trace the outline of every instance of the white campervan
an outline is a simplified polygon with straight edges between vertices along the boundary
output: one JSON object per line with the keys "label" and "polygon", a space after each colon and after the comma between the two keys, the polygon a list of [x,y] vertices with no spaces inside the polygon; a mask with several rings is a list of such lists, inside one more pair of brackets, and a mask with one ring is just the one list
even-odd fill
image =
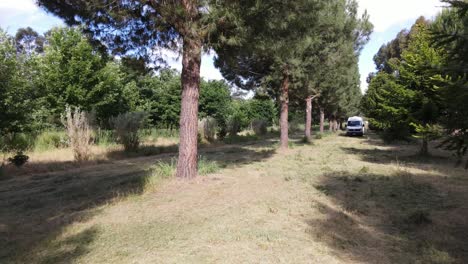
{"label": "white campervan", "polygon": [[365,132],[365,124],[362,117],[360,117],[354,116],[356,117],[352,117],[348,118],[348,120],[346,130],[346,135],[350,136],[353,135],[363,136]]}

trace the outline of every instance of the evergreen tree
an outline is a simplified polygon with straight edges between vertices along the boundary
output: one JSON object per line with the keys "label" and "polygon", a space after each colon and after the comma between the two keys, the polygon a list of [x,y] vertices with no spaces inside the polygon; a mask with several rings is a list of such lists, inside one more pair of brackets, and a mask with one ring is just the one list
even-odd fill
{"label": "evergreen tree", "polygon": [[[466,37],[468,34],[468,2],[459,0],[448,0],[450,7],[443,11],[435,20],[431,28],[432,42],[437,48],[442,48],[447,54],[447,58],[444,63],[440,68],[441,72],[446,78],[445,82],[441,85],[441,97],[445,115],[441,118],[442,122],[447,129],[447,139],[443,142],[442,146],[455,152],[459,158],[460,162],[468,150],[468,111],[468,78],[467,74],[468,56],[468,41]],[[468,161],[464,167],[468,168]]]}

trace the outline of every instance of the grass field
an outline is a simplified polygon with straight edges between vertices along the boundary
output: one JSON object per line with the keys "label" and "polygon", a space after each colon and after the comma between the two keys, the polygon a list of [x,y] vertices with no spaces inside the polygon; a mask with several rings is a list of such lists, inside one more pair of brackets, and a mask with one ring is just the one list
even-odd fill
{"label": "grass field", "polygon": [[273,138],[238,144],[213,146],[201,150],[205,174],[193,182],[180,181],[170,177],[174,161],[171,153],[144,157],[111,159],[81,167],[59,167],[55,170],[41,173],[33,170],[0,180],[0,263],[358,263],[468,263],[468,171],[454,167],[454,161],[448,153],[432,149],[433,157],[422,159],[416,155],[419,145],[410,144],[384,145],[374,134],[363,138],[351,138],[338,135],[328,135],[310,144],[301,144],[299,139],[295,139],[290,150],[282,153],[277,152],[278,143]]}

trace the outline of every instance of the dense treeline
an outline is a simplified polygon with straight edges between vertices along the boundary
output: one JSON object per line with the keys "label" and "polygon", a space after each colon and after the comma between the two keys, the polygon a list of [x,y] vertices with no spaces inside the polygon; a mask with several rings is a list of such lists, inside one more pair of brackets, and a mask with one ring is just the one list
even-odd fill
{"label": "dense treeline", "polygon": [[428,155],[428,142],[441,137],[445,138],[441,146],[455,151],[460,158],[466,153],[468,144],[468,132],[467,119],[468,109],[467,56],[468,52],[466,38],[468,30],[468,3],[464,1],[445,1],[451,5],[441,12],[433,21],[427,20],[423,17],[419,18],[409,31],[405,30],[399,33],[395,39],[381,48],[374,58],[377,71],[369,76],[369,88],[362,101],[362,109],[370,120],[373,126],[383,131],[386,139],[390,140],[407,138],[411,135],[422,139],[421,154]]}
{"label": "dense treeline", "polygon": [[[14,137],[20,133],[39,134],[42,130],[63,128],[61,118],[67,106],[80,108],[88,112],[94,113],[96,126],[106,129],[110,127],[109,120],[117,115],[128,112],[144,112],[148,113],[150,127],[178,129],[181,104],[181,76],[176,70],[162,69],[158,72],[147,69],[144,62],[130,58],[116,59],[101,53],[95,49],[78,28],[56,28],[41,36],[30,28],[17,30],[16,38],[0,31],[0,46],[2,59],[0,65],[2,67],[0,104],[2,108],[0,130],[2,135],[4,147],[7,147],[8,139],[14,143]],[[239,130],[244,129],[255,119],[265,120],[270,125],[274,122],[276,110],[273,101],[268,98],[245,100],[235,100],[231,97],[229,85],[223,81],[208,81],[202,80],[199,109],[201,118],[210,116],[216,119],[220,127],[219,133],[224,137],[228,120],[236,120],[239,124]]]}

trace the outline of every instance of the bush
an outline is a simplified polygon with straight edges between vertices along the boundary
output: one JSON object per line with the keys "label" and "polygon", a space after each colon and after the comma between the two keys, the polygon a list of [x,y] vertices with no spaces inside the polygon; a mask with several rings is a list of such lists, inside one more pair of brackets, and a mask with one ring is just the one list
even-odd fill
{"label": "bush", "polygon": [[76,107],[73,112],[70,107],[66,107],[65,115],[62,115],[62,123],[64,124],[69,139],[69,143],[73,151],[75,160],[79,162],[89,160],[91,155],[90,146],[91,148],[92,131],[88,114]]}
{"label": "bush", "polygon": [[148,115],[144,112],[128,112],[130,113],[121,114],[116,117],[110,118],[110,124],[114,127],[116,137],[118,142],[124,145],[124,150],[132,152],[137,151],[140,143],[140,137],[139,130],[143,127],[145,123]]}
{"label": "bush", "polygon": [[26,163],[29,159],[29,156],[23,154],[23,152],[19,151],[14,157],[10,158],[8,158],[8,161],[18,167],[20,167]]}
{"label": "bush", "polygon": [[23,133],[10,133],[12,134],[7,134],[0,138],[0,152],[23,152],[27,150],[31,149],[34,143],[34,138],[32,135]]}
{"label": "bush", "polygon": [[267,128],[268,124],[266,121],[257,119],[255,120],[253,120],[251,124],[252,129],[256,135],[266,135],[267,133]]}
{"label": "bush", "polygon": [[200,133],[202,138],[210,142],[214,141],[216,134],[217,125],[217,121],[214,118],[210,117],[206,117],[199,121],[199,125],[198,123]]}

